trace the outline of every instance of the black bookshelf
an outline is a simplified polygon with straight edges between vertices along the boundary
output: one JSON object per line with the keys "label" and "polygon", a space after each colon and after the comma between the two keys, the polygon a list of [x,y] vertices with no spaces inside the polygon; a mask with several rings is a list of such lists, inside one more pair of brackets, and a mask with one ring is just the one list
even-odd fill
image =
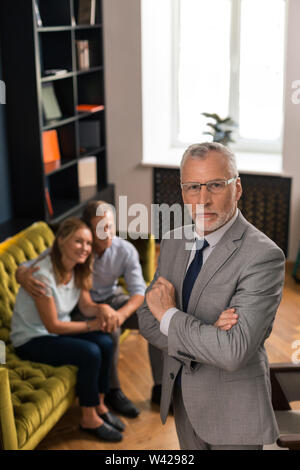
{"label": "black bookshelf", "polygon": [[[13,205],[13,219],[1,227],[16,227],[24,221],[44,220],[53,225],[69,215],[79,214],[86,202],[95,198],[107,199],[109,203],[114,203],[114,190],[107,180],[105,116],[104,71],[102,16],[102,0],[96,0],[95,24],[79,24],[78,17],[79,0],[1,0],[0,7],[2,46],[2,66],[6,89],[7,134]],[[43,131],[56,130],[60,152],[60,164],[52,169],[44,164],[43,151]],[[92,188],[79,188],[78,165],[80,159],[95,155],[97,164],[97,185]],[[85,121],[95,121],[99,130],[99,145],[84,149],[81,145],[79,133],[79,124]],[[49,121],[45,117],[43,98],[47,86],[53,90],[61,113],[60,117]],[[80,69],[76,41],[88,41],[89,49],[89,68]],[[103,105],[104,109],[94,112],[78,112],[77,108],[79,104]],[[51,69],[66,70],[62,74],[46,76],[45,71]],[[46,187],[49,192],[53,213],[49,209],[45,195]],[[37,3],[42,25],[37,22],[35,8]]]}

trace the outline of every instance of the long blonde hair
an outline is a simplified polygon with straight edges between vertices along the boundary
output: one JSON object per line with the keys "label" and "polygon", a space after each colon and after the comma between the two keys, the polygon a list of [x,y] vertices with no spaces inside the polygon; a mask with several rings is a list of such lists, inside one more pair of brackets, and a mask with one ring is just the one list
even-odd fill
{"label": "long blonde hair", "polygon": [[[90,230],[88,226],[81,220],[75,217],[70,217],[62,222],[58,229],[50,254],[55,276],[58,284],[62,284],[65,280],[66,275],[66,271],[62,263],[62,253],[59,244],[59,238],[65,241],[73,235],[79,228],[86,228]],[[92,278],[91,280],[92,269],[93,255],[91,250],[91,254],[87,258],[85,262],[76,264],[74,268],[75,283],[78,288],[90,290],[92,283]]]}

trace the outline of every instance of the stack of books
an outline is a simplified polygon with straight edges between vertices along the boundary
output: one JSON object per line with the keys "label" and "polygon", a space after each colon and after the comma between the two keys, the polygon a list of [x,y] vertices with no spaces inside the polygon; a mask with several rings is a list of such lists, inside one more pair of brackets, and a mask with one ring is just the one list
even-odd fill
{"label": "stack of books", "polygon": [[79,189],[80,201],[82,202],[90,198],[94,197],[97,193],[97,160],[95,156],[89,156],[91,157],[86,157],[79,160],[78,165],[78,177]]}
{"label": "stack of books", "polygon": [[77,53],[78,69],[79,70],[85,70],[90,68],[90,60],[89,41],[87,40],[76,40]]}

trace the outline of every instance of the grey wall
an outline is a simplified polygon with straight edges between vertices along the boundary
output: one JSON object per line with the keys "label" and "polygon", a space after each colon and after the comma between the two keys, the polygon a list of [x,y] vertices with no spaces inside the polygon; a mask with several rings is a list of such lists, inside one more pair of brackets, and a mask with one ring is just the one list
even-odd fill
{"label": "grey wall", "polygon": [[[8,166],[8,154],[6,138],[6,129],[5,108],[5,104],[0,104],[0,223],[7,221],[12,215],[11,203],[10,190],[9,171]],[[0,45],[0,80],[3,80],[3,76],[1,60],[1,43]]]}
{"label": "grey wall", "polygon": [[150,207],[152,200],[152,168],[148,168],[141,165],[143,149],[142,130],[142,88],[141,65],[141,23],[140,0],[103,0],[105,56],[105,79],[107,114],[108,177],[110,182],[115,183],[116,208],[119,209],[118,200],[119,196],[126,195],[128,199],[128,207],[132,204],[138,203],[146,205],[150,215]]}

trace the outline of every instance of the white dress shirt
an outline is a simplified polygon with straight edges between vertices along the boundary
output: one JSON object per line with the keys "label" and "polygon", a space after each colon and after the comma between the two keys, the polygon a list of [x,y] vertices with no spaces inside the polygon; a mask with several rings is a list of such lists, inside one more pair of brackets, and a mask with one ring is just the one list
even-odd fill
{"label": "white dress shirt", "polygon": [[[212,232],[205,236],[205,238],[209,244],[203,251],[203,262],[202,266],[204,265],[210,255],[217,244],[221,239],[225,233],[233,224],[238,216],[239,210],[237,209],[234,215],[228,222],[218,229]],[[164,335],[168,336],[168,331],[170,322],[173,316],[179,309],[175,307],[172,307],[165,312],[161,320],[160,325],[160,330]],[[193,247],[192,247],[190,256],[186,271],[187,271],[196,254],[196,239],[204,239],[201,237],[194,231],[195,237],[195,241]]]}

